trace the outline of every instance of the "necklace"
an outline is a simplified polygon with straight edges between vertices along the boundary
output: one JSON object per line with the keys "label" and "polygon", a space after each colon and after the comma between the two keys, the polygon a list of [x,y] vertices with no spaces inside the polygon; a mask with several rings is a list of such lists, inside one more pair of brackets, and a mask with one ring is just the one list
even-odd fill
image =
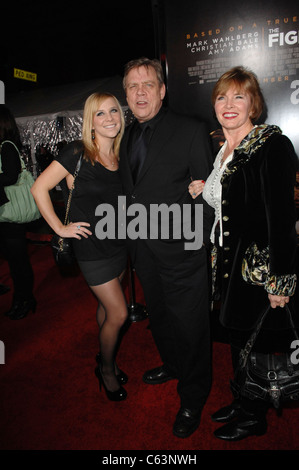
{"label": "necklace", "polygon": [[[109,161],[109,163],[112,167],[113,169],[115,166],[115,160],[114,161],[109,159],[108,157],[104,157]],[[105,165],[107,167],[110,165]],[[113,158],[115,159],[115,157]]]}
{"label": "necklace", "polygon": [[[116,160],[117,160],[114,154],[112,156],[113,159],[112,160],[107,156],[103,154],[101,154],[99,150],[98,148],[98,153],[100,162],[104,162],[103,163],[105,167],[109,168],[109,164],[111,165],[114,170],[116,164]],[[106,161],[110,162],[108,164],[108,165],[104,163]]]}

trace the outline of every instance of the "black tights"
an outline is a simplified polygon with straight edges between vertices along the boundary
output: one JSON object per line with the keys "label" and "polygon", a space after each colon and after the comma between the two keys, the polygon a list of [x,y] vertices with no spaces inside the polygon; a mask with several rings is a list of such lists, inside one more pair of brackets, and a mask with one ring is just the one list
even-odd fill
{"label": "black tights", "polygon": [[97,320],[99,327],[99,337],[101,360],[101,370],[106,386],[111,392],[115,391],[120,387],[116,377],[118,370],[115,360],[116,352],[121,329],[127,318],[128,312],[126,300],[119,279],[116,278],[106,283],[96,286],[90,286],[98,301],[97,316]]}

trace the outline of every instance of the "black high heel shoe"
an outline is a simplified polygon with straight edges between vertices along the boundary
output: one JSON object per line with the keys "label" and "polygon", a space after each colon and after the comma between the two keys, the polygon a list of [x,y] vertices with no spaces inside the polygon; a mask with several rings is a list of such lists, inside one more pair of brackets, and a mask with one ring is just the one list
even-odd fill
{"label": "black high heel shoe", "polygon": [[126,399],[127,395],[127,393],[125,389],[121,386],[118,390],[114,391],[112,391],[108,390],[103,379],[103,377],[100,364],[96,367],[95,372],[95,374],[99,381],[99,387],[101,392],[102,386],[103,385],[107,398],[111,401],[122,401]]}
{"label": "black high heel shoe", "polygon": [[31,310],[33,314],[34,312],[35,314],[37,303],[35,298],[30,298],[32,299],[21,301],[14,301],[12,306],[10,310],[4,314],[13,320],[17,320],[22,319],[26,317]]}
{"label": "black high heel shoe", "polygon": [[[119,369],[118,375],[117,373],[116,376],[120,385],[124,385],[128,382],[128,378],[127,374],[123,371]],[[100,364],[101,360],[101,356],[99,352],[96,356],[96,360],[97,364]]]}

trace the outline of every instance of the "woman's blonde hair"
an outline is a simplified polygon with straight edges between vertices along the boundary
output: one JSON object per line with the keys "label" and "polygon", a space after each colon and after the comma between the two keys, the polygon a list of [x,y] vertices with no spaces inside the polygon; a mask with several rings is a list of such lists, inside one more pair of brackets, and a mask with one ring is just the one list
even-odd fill
{"label": "woman's blonde hair", "polygon": [[108,98],[113,98],[119,111],[121,118],[121,127],[119,132],[114,141],[114,151],[115,155],[119,160],[119,150],[121,141],[125,128],[125,120],[123,111],[121,106],[119,102],[113,94],[106,92],[103,93],[97,92],[91,95],[86,99],[84,107],[83,116],[82,136],[82,140],[84,147],[84,158],[88,160],[93,164],[96,160],[98,155],[98,149],[95,142],[92,137],[93,123],[94,116],[96,112],[100,109],[103,102]]}
{"label": "woman's blonde hair", "polygon": [[255,122],[261,115],[263,111],[265,103],[262,92],[259,85],[258,80],[255,74],[251,71],[241,66],[237,66],[229,70],[222,75],[217,82],[213,90],[212,95],[212,103],[214,107],[218,95],[224,95],[231,86],[231,85],[235,85],[239,91],[243,90],[248,93],[251,99],[252,109],[251,108],[250,119]]}

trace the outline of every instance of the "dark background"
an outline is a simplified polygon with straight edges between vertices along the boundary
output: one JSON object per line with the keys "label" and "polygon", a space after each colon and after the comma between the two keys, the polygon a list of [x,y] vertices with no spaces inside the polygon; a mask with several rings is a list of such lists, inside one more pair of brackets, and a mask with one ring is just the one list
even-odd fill
{"label": "dark background", "polygon": [[[0,29],[1,45],[0,78],[5,84],[6,102],[17,116],[48,113],[49,109],[43,104],[39,94],[35,93],[35,100],[40,104],[37,112],[29,95],[23,96],[14,92],[44,90],[43,100],[51,104],[54,112],[67,108],[61,97],[69,96],[76,101],[78,90],[67,86],[76,83],[81,87],[80,104],[92,90],[88,88],[86,92],[82,81],[95,80],[100,83],[104,77],[118,77],[115,95],[122,99],[123,92],[121,82],[124,66],[129,60],[143,56],[160,59],[164,68],[168,94],[164,102],[176,111],[192,115],[208,122],[212,131],[217,125],[214,119],[210,99],[213,83],[202,86],[189,86],[186,74],[187,66],[194,64],[186,50],[185,33],[219,27],[224,30],[226,25],[251,24],[251,19],[258,20],[267,28],[267,19],[288,18],[290,23],[284,26],[286,30],[297,29],[298,23],[292,23],[291,16],[298,16],[298,0],[265,0],[261,2],[254,0],[245,5],[235,0],[228,2],[221,0],[203,3],[196,0],[129,0],[122,2],[105,1],[70,3],[63,0],[31,0],[20,2],[5,0],[5,5],[1,7],[1,25]],[[298,129],[298,105],[291,104],[290,97],[294,90],[290,88],[290,83],[299,77],[292,75],[289,82],[262,84],[268,107],[267,121],[279,125],[299,150]],[[237,53],[233,55],[234,65],[242,64],[250,67],[262,78],[268,50],[257,54]],[[14,68],[37,74],[37,83],[12,77]],[[57,99],[54,94],[59,86],[64,86]],[[21,101],[33,109],[21,110]],[[108,81],[107,85],[112,93],[116,88]],[[287,46],[290,53],[299,45]],[[197,54],[198,60],[205,58],[205,54]]]}
{"label": "dark background", "polygon": [[[156,56],[154,17],[155,2],[148,0],[130,0],[126,2],[96,1],[97,2],[84,1],[74,3],[63,0],[31,0],[20,2],[6,0],[5,5],[1,5],[1,53],[0,78],[5,84],[6,93],[42,87],[46,87],[115,75],[122,75],[124,65],[127,61],[144,55],[152,58]],[[37,83],[13,78],[14,67],[37,74]]]}

